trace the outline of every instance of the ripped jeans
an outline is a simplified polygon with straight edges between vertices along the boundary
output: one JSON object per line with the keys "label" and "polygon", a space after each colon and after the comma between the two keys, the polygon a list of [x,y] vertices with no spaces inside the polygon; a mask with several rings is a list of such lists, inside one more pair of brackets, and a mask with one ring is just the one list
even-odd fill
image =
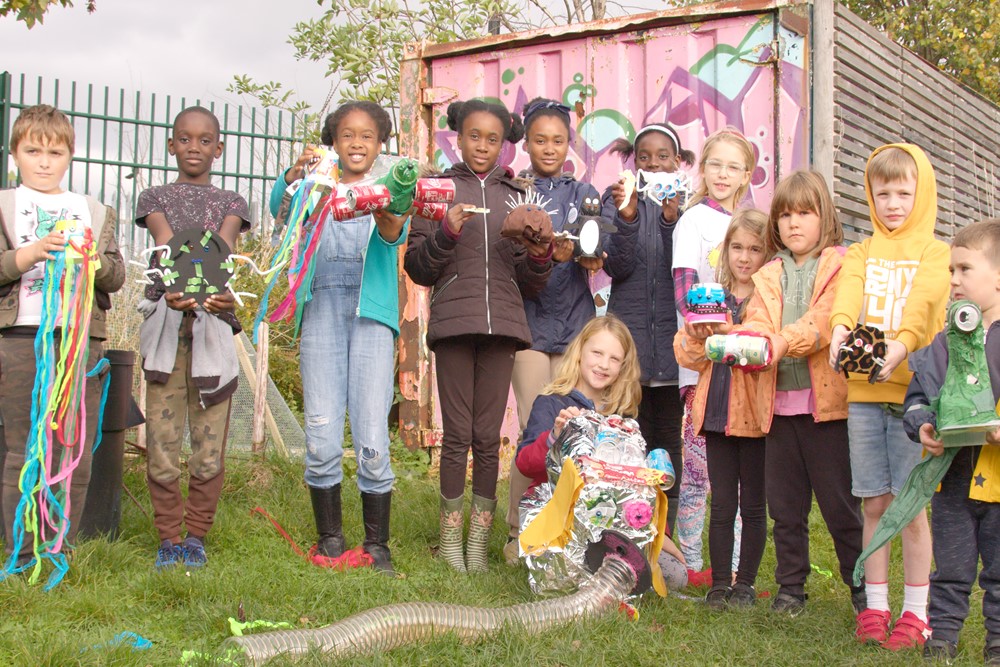
{"label": "ripped jeans", "polygon": [[310,487],[327,488],[341,483],[345,412],[349,417],[357,468],[357,486],[362,493],[382,494],[391,490],[394,479],[389,454],[388,416],[394,393],[394,338],[391,328],[374,320],[357,316],[362,270],[361,252],[368,239],[368,223],[337,222],[326,226],[316,262],[312,299],[304,309],[300,345],[300,367],[303,385],[306,441],[305,480]]}

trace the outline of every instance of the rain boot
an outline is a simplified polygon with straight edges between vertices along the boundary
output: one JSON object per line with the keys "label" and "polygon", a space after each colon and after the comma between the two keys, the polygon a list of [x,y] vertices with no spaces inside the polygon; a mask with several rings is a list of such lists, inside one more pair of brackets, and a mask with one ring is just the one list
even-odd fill
{"label": "rain boot", "polygon": [[448,499],[441,495],[439,555],[454,569],[460,572],[466,571],[463,553],[464,496],[453,499]]}
{"label": "rain boot", "polygon": [[389,576],[395,576],[388,544],[390,525],[391,491],[381,494],[361,493],[365,538],[362,549],[373,558],[373,567],[380,572]]}
{"label": "rain boot", "polygon": [[473,494],[469,531],[466,548],[466,569],[470,572],[487,572],[487,549],[489,537],[497,503],[496,499],[487,499]]}
{"label": "rain boot", "polygon": [[341,486],[338,484],[328,488],[309,487],[315,520],[319,536],[317,547],[317,554],[333,559],[340,557],[344,552],[345,544],[342,528]]}

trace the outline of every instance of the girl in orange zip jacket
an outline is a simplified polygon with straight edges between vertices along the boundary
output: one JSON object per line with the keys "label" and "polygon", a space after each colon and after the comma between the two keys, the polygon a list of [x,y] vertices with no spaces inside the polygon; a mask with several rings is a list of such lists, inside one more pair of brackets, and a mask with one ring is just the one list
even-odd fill
{"label": "girl in orange zip jacket", "polygon": [[[674,352],[679,365],[699,372],[691,409],[694,432],[705,437],[708,474],[712,490],[708,540],[713,583],[706,597],[706,604],[713,609],[753,606],[756,601],[755,582],[767,538],[764,462],[764,440],[755,411],[757,387],[756,374],[709,362],[705,352],[705,339],[712,334],[726,334],[732,330],[732,324],[693,323],[678,332],[674,340]],[[726,304],[730,309],[733,323],[738,324],[753,292],[752,276],[767,260],[765,236],[768,214],[756,209],[744,208],[735,213],[722,241],[716,274],[726,293]],[[737,509],[743,521],[736,579],[732,581]]]}
{"label": "girl in orange zip jacket", "polygon": [[[813,491],[836,548],[842,580],[851,587],[853,567],[861,550],[862,526],[859,500],[852,495],[847,428],[846,380],[832,369],[827,360],[831,334],[829,318],[843,255],[843,234],[825,179],[815,172],[797,171],[780,182],[774,192],[766,236],[768,249],[776,257],[753,276],[755,291],[747,307],[743,327],[769,335],[773,355],[770,365],[758,375],[759,423],[766,436],[765,472],[767,504],[774,523],[773,533],[777,560],[775,578],[780,588],[771,607],[776,611],[797,615],[805,606],[805,580],[810,571],[808,521]],[[856,613],[865,608],[864,587],[852,587],[852,602]]]}

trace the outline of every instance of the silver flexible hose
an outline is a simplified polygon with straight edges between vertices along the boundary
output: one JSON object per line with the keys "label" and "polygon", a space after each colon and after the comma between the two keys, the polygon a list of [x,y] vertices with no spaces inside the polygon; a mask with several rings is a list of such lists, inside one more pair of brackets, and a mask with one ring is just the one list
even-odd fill
{"label": "silver flexible hose", "polygon": [[475,639],[498,632],[504,625],[514,625],[530,634],[583,617],[599,615],[623,601],[638,583],[638,576],[633,566],[618,556],[612,554],[607,556],[593,577],[576,593],[564,597],[499,608],[484,608],[437,603],[417,602],[396,604],[368,610],[322,628],[280,631],[230,638],[225,641],[222,648],[238,647],[249,665],[261,665],[279,655],[298,656],[316,649],[332,657],[383,651],[447,634],[454,634],[462,640]]}

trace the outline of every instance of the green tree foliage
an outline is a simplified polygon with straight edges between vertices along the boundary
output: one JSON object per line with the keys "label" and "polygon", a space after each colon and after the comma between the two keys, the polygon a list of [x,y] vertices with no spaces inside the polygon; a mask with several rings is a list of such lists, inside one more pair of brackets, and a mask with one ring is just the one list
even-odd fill
{"label": "green tree foliage", "polygon": [[965,0],[961,3],[949,0],[844,0],[845,4],[862,18],[884,32],[892,39],[993,101],[1000,104],[1000,0]]}
{"label": "green tree foliage", "polygon": [[[610,9],[606,0],[423,0],[318,0],[318,4],[329,6],[319,18],[297,23],[288,41],[296,49],[295,58],[327,63],[327,76],[336,78],[327,106],[336,91],[340,101],[347,99],[371,100],[388,109],[397,109],[399,104],[399,70],[406,43],[414,42],[444,43],[473,39],[498,31],[512,32],[550,25],[559,25],[604,18],[610,13],[631,13],[644,8],[611,3]],[[309,106],[295,99],[295,93],[284,88],[280,82],[259,83],[248,76],[235,76],[229,91],[253,96],[263,105],[281,108],[303,116]],[[304,139],[316,139],[316,127],[326,107],[304,120],[312,130]],[[646,10],[665,5],[664,0],[646,2]]]}
{"label": "green tree foliage", "polygon": [[[73,7],[73,0],[1,0],[0,5],[0,17],[5,17],[11,14],[15,15],[16,20],[24,22],[31,29],[36,23],[43,23],[44,16],[53,5],[64,7]],[[96,12],[96,0],[88,0],[85,5],[88,13]]]}

